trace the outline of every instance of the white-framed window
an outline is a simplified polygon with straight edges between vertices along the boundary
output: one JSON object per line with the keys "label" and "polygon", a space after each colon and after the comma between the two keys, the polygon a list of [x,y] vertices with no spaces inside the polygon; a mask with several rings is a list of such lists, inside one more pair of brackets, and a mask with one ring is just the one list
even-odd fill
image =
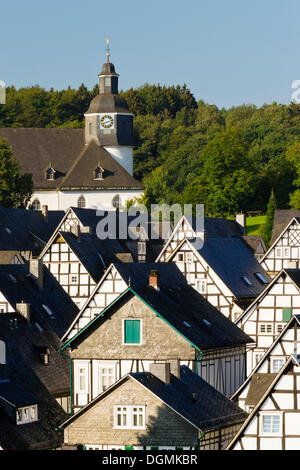
{"label": "white-framed window", "polygon": [[184,253],[178,253],[177,256],[177,261],[180,262],[184,262]]}
{"label": "white-framed window", "polygon": [[25,424],[31,422],[37,421],[38,419],[38,408],[37,404],[32,406],[18,408],[16,414],[16,421],[18,425],[21,424]]}
{"label": "white-framed window", "polygon": [[260,412],[259,417],[260,415],[260,435],[263,436],[281,436],[282,434],[282,413],[280,412]]}
{"label": "white-framed window", "polygon": [[273,324],[271,323],[261,323],[259,326],[259,332],[262,334],[273,334]]}
{"label": "white-framed window", "polygon": [[286,259],[290,258],[290,247],[279,247],[275,248],[275,257],[278,258],[282,258]]}
{"label": "white-framed window", "polygon": [[202,294],[206,294],[207,292],[207,280],[205,279],[196,279],[196,288],[198,292]]}
{"label": "white-framed window", "polygon": [[138,254],[141,255],[146,255],[146,242],[142,241],[144,242],[138,242]]}
{"label": "white-framed window", "polygon": [[271,360],[271,373],[278,373],[279,371],[285,363],[285,359],[282,357],[272,357]]}
{"label": "white-framed window", "polygon": [[112,205],[114,208],[119,209],[121,208],[121,199],[119,195],[115,195],[112,200]]}
{"label": "white-framed window", "polygon": [[119,405],[114,405],[114,429],[146,429],[145,422],[145,405],[125,405],[127,406]]}
{"label": "white-framed window", "polygon": [[78,275],[76,274],[70,274],[69,277],[69,283],[72,284],[78,284]]}
{"label": "white-framed window", "polygon": [[116,367],[115,363],[110,363],[102,364],[104,363],[100,364],[99,365],[99,372],[98,376],[99,380],[99,392],[105,391],[107,389],[116,381]]}
{"label": "white-framed window", "polygon": [[254,352],[253,353],[253,368],[257,365],[263,356],[264,355],[264,351],[256,351]]}
{"label": "white-framed window", "polygon": [[280,334],[284,328],[285,325],[281,323],[276,325],[276,330],[277,334]]}
{"label": "white-framed window", "polygon": [[34,210],[39,210],[37,211],[41,210],[41,206],[40,202],[37,198],[35,199],[34,200],[31,205],[31,209]]}
{"label": "white-framed window", "polygon": [[193,253],[191,252],[186,252],[185,255],[185,261],[188,263],[192,263],[193,261]]}

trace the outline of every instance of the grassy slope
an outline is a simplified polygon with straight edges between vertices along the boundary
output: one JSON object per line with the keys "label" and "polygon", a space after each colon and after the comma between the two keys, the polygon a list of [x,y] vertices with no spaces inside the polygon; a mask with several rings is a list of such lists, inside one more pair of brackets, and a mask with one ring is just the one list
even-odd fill
{"label": "grassy slope", "polygon": [[261,229],[262,231],[262,227],[265,222],[266,216],[255,216],[253,217],[247,217],[246,219],[247,235],[260,235],[262,234]]}

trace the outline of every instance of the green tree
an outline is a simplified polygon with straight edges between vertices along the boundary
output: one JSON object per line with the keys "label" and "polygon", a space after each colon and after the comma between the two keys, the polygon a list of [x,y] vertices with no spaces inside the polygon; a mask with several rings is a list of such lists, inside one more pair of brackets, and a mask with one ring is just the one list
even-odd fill
{"label": "green tree", "polygon": [[262,235],[266,244],[268,247],[272,236],[273,221],[275,212],[277,208],[277,204],[275,194],[273,189],[272,191],[269,200],[266,213],[266,220],[263,229]]}
{"label": "green tree", "polygon": [[0,203],[6,207],[20,207],[25,208],[30,199],[33,189],[32,175],[28,174],[20,175],[20,168],[13,155],[12,150],[5,139],[0,139]]}

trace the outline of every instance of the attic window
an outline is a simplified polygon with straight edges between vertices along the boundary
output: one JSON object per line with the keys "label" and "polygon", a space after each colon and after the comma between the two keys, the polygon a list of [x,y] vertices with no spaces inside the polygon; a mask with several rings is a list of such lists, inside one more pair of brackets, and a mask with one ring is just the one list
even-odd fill
{"label": "attic window", "polygon": [[37,405],[33,405],[33,406],[18,408],[16,412],[16,421],[17,425],[24,424],[38,420],[38,409]]}
{"label": "attic window", "polygon": [[94,171],[94,179],[97,180],[101,180],[103,179],[103,175],[104,171],[101,167],[102,166],[98,166]]}
{"label": "attic window", "polygon": [[242,278],[246,284],[250,286],[251,284],[252,286],[252,282],[247,278],[249,277],[243,276]]}
{"label": "attic window", "polygon": [[268,282],[265,278],[261,273],[255,273],[259,280],[264,284],[268,284]]}
{"label": "attic window", "polygon": [[46,171],[46,179],[49,180],[54,180],[55,178],[55,170],[51,167],[49,167]]}

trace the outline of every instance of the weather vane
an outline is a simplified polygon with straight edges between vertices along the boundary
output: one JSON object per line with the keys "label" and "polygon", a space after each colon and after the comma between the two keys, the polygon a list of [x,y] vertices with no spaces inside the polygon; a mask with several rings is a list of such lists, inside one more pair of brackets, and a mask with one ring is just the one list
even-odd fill
{"label": "weather vane", "polygon": [[107,45],[106,50],[107,62],[109,62],[110,53],[110,49],[111,50],[109,46],[110,40],[108,37],[106,40]]}

